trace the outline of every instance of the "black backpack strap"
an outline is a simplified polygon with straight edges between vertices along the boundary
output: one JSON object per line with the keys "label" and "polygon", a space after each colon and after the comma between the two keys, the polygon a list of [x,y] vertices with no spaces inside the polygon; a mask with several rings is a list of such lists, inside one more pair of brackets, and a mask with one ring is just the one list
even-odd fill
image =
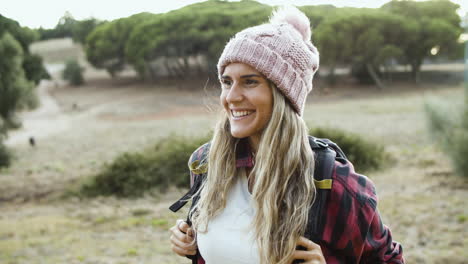
{"label": "black backpack strap", "polygon": [[[206,177],[207,173],[207,158],[210,146],[210,143],[209,143],[205,145],[204,144],[202,153],[198,159],[192,160],[189,165],[189,169],[194,173],[198,175],[194,178],[194,182],[192,186],[188,192],[168,208],[172,211],[176,212],[184,206],[193,198],[189,213],[193,207],[198,201],[199,195],[194,196],[202,186],[203,181]],[[201,258],[198,249],[196,255],[186,255],[187,258],[191,259],[192,264],[197,264],[197,259]],[[186,221],[189,226],[192,225],[190,217],[188,213]]]}
{"label": "black backpack strap", "polygon": [[[190,161],[189,167],[190,171],[198,175],[194,178],[194,182],[192,186],[187,193],[170,206],[169,209],[174,212],[176,212],[186,205],[190,200],[197,192],[201,186],[204,178],[206,177],[207,171],[207,162],[206,162],[211,142],[202,146],[202,152],[200,156]],[[195,197],[192,203],[192,208],[195,203],[198,197]]]}
{"label": "black backpack strap", "polygon": [[348,160],[345,154],[337,144],[330,140],[325,138],[315,138],[315,140],[323,143],[324,144],[325,144],[336,152],[336,160],[342,163],[346,163],[346,160]]}
{"label": "black backpack strap", "polygon": [[188,203],[188,202],[196,192],[197,192],[201,185],[201,177],[200,176],[195,178],[195,182],[194,183],[187,193],[169,207],[170,210],[174,212],[176,212],[179,210]]}
{"label": "black backpack strap", "polygon": [[337,145],[328,139],[321,139],[309,136],[309,143],[315,155],[314,182],[316,187],[316,191],[313,205],[309,211],[309,219],[305,234],[305,237],[308,238],[317,243],[316,239],[322,237],[324,216],[326,209],[327,198],[331,190],[332,184],[332,175],[336,158],[345,159],[345,155]]}

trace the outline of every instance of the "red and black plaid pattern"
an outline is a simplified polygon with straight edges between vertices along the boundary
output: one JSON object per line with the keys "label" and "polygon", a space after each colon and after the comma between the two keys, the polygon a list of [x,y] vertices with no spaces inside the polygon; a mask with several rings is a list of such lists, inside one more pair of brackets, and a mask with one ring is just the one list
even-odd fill
{"label": "red and black plaid pattern", "polygon": [[328,263],[392,263],[399,264],[404,263],[401,244],[393,241],[389,228],[382,224],[379,213],[377,209],[377,197],[375,191],[374,185],[367,177],[355,173],[352,164],[348,161],[345,165],[336,161],[334,172],[332,178],[333,182],[331,191],[326,205],[325,224],[320,241],[321,248]]}
{"label": "red and black plaid pattern", "polygon": [[[319,239],[313,241],[319,241],[322,251],[328,264],[355,263],[384,263],[401,264],[405,263],[402,246],[397,242],[393,241],[390,229],[382,223],[377,207],[377,198],[373,182],[365,176],[355,173],[353,166],[350,162],[343,164],[336,161],[332,179],[332,188],[327,201],[326,207],[325,224]],[[238,143],[236,167],[253,167],[253,159],[249,145],[244,139]],[[190,163],[200,159],[209,145],[205,144],[194,152],[191,157]],[[196,264],[206,264],[198,252],[196,259]],[[198,175],[191,172],[191,185]]]}

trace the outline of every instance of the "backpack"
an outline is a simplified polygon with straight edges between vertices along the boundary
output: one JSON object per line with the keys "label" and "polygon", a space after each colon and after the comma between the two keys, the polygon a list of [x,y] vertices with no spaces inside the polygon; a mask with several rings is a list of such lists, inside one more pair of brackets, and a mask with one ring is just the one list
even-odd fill
{"label": "backpack", "polygon": [[[316,188],[316,193],[314,203],[309,211],[308,222],[304,236],[309,239],[317,243],[314,238],[322,237],[322,234],[324,225],[323,221],[326,202],[332,186],[332,176],[335,165],[335,161],[346,163],[347,158],[344,153],[337,144],[328,139],[309,136],[309,143],[314,153],[315,160],[314,177],[314,181]],[[175,213],[184,206],[200,188],[204,179],[207,174],[207,167],[206,160],[208,153],[209,146],[207,146],[202,154],[200,159],[190,164],[190,169],[200,176],[195,178],[192,186],[188,192],[168,208]],[[191,208],[198,202],[199,196],[193,197]],[[190,217],[187,217],[187,223],[191,225]]]}

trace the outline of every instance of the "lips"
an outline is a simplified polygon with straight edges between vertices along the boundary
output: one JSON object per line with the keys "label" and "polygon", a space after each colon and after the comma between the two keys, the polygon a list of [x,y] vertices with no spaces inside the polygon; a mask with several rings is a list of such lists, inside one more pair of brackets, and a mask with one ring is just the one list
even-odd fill
{"label": "lips", "polygon": [[231,112],[234,117],[241,117],[249,115],[255,111],[248,110],[240,111],[234,111],[232,110]]}
{"label": "lips", "polygon": [[252,114],[256,112],[253,110],[231,110],[231,114],[234,120],[238,120],[251,115]]}

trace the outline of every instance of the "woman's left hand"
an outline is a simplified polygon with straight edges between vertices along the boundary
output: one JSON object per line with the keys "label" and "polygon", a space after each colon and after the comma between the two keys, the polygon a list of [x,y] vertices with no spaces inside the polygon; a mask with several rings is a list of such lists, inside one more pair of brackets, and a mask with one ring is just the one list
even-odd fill
{"label": "woman's left hand", "polygon": [[293,260],[299,259],[300,260],[304,260],[304,262],[302,263],[309,264],[326,264],[326,262],[320,247],[319,245],[306,238],[302,236],[301,236],[297,242],[297,246],[301,246],[306,249],[304,250],[295,250],[295,251],[292,256]]}

